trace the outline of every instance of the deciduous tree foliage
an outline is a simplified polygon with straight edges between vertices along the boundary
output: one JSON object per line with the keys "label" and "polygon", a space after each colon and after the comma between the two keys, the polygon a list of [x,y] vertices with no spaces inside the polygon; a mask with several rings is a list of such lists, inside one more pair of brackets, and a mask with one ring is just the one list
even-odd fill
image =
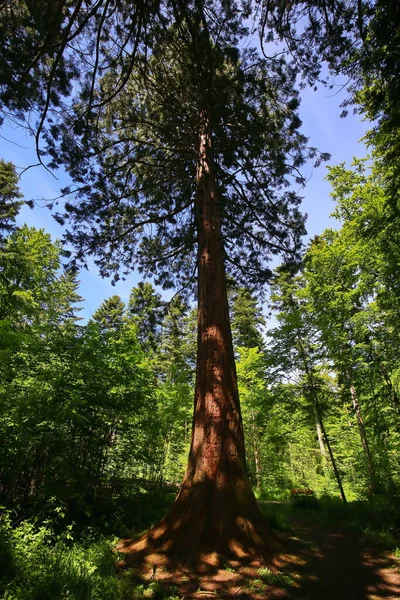
{"label": "deciduous tree foliage", "polygon": [[316,421],[318,440],[320,444],[322,460],[325,459],[325,444],[328,451],[329,457],[342,500],[346,503],[346,498],[341,477],[324,421],[323,393],[321,394],[321,379],[318,368],[326,359],[322,348],[323,344],[304,291],[304,278],[290,276],[284,269],[275,276],[273,283],[271,299],[278,311],[277,318],[280,326],[272,331],[271,357],[274,368],[287,376],[291,372],[301,373],[300,384],[304,396],[308,401],[308,409]]}
{"label": "deciduous tree foliage", "polygon": [[[138,479],[145,477],[151,485],[150,469],[159,471],[161,436],[158,432],[161,420],[157,405],[156,377],[139,344],[134,325],[124,318],[125,308],[120,299],[114,296],[103,304],[86,326],[78,325],[79,303],[81,299],[76,291],[78,281],[69,273],[60,273],[60,246],[51,243],[49,234],[23,226],[8,236],[0,263],[1,272],[6,275],[6,283],[0,287],[0,303],[3,309],[0,333],[1,375],[0,398],[1,413],[0,428],[3,439],[7,440],[0,453],[0,496],[2,505],[25,514],[32,510],[43,517],[51,512],[53,503],[63,509],[69,519],[83,521],[89,517],[101,525],[107,517],[118,529],[118,507],[113,518],[111,508],[113,502],[120,507],[125,496],[133,497],[139,488]],[[121,480],[127,489],[121,494]]]}
{"label": "deciduous tree foliage", "polygon": [[356,358],[359,351],[358,343],[362,342],[357,331],[357,315],[361,312],[363,303],[366,299],[363,295],[362,287],[357,285],[358,281],[358,267],[350,248],[346,245],[345,232],[341,235],[331,230],[327,230],[324,235],[315,239],[309,251],[307,258],[307,276],[317,318],[325,342],[329,349],[335,365],[341,376],[343,385],[347,387],[357,419],[360,436],[369,476],[371,491],[376,483],[376,475],[365,425],[356,385],[355,373],[360,365]]}

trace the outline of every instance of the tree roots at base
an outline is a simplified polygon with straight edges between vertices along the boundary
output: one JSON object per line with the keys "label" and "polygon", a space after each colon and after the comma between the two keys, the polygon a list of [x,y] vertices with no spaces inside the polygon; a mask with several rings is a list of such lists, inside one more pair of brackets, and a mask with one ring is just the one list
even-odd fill
{"label": "tree roots at base", "polygon": [[117,547],[118,551],[127,555],[121,566],[129,567],[135,564],[162,565],[167,568],[196,567],[215,569],[230,560],[243,565],[274,565],[274,558],[282,553],[282,545],[276,534],[273,533],[259,509],[251,489],[240,501],[232,489],[205,491],[203,484],[199,489],[183,488],[167,514],[160,522],[136,540],[122,540]]}

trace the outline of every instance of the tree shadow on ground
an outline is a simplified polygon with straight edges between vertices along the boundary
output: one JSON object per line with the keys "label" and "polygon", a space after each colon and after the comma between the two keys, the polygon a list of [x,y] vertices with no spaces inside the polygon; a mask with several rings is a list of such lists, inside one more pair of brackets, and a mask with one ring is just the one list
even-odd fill
{"label": "tree shadow on ground", "polygon": [[297,519],[294,523],[295,534],[279,534],[285,553],[275,559],[273,567],[245,557],[238,560],[226,560],[222,565],[217,555],[204,554],[195,565],[178,568],[167,562],[149,560],[145,563],[126,562],[120,564],[124,571],[122,576],[128,582],[131,577],[131,591],[125,596],[130,600],[178,598],[182,600],[205,598],[213,598],[243,600],[289,599],[298,600],[394,600],[400,598],[400,574],[398,561],[386,551],[366,541],[359,535],[332,524],[311,523]]}
{"label": "tree shadow on ground", "polygon": [[[262,600],[266,598],[280,598],[284,599],[288,597],[283,586],[288,585],[284,580],[278,585],[269,583],[268,579],[280,576],[266,569],[260,569],[259,563],[250,563],[246,565],[238,561],[228,561],[220,566],[212,566],[207,558],[195,567],[177,569],[172,571],[162,566],[151,568],[142,565],[124,573],[122,577],[126,579],[129,589],[129,578],[131,578],[131,592],[126,597],[130,600],[143,600],[148,597],[156,600],[177,598],[181,600],[185,599],[217,598],[222,599],[235,598],[235,600]],[[289,581],[287,575],[285,581]]]}
{"label": "tree shadow on ground", "polygon": [[295,584],[285,597],[301,600],[371,600],[383,599],[387,600],[400,598],[400,574],[398,561],[385,550],[372,545],[359,535],[341,528],[334,524],[326,526],[319,523],[306,523],[297,521],[295,523],[296,535],[288,540],[291,545],[292,564],[288,562],[285,568],[293,576]]}

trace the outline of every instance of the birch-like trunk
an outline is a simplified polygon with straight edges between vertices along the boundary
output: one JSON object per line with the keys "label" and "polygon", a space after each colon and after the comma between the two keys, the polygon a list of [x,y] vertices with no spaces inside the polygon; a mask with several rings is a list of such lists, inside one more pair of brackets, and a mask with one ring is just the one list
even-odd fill
{"label": "birch-like trunk", "polygon": [[320,453],[324,460],[326,457],[326,452],[325,448],[323,435],[321,425],[317,418],[316,423],[316,428],[319,445],[320,449]]}

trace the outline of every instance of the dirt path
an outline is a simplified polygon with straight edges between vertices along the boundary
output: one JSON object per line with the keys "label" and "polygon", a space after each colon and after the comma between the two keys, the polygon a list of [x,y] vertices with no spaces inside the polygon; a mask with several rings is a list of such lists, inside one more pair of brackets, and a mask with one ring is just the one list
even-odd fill
{"label": "dirt path", "polygon": [[141,572],[141,582],[148,586],[161,585],[160,593],[154,595],[143,589],[129,596],[130,600],[146,600],[150,598],[178,598],[184,600],[215,598],[221,600],[400,600],[400,561],[383,549],[367,541],[361,536],[344,529],[335,524],[324,524],[312,522],[309,515],[300,513],[296,518],[292,518],[294,533],[281,536],[286,555],[276,582],[272,578],[277,576],[269,572],[262,574],[256,566],[243,567],[232,563],[221,568],[194,571],[190,569],[172,573],[160,569]]}
{"label": "dirt path", "polygon": [[400,600],[400,566],[398,561],[386,551],[375,546],[363,539],[360,535],[332,526],[308,523],[297,519],[294,523],[296,533],[293,548],[299,564],[292,569],[288,564],[288,569],[294,575],[295,585],[281,598],[289,598],[305,600]]}

